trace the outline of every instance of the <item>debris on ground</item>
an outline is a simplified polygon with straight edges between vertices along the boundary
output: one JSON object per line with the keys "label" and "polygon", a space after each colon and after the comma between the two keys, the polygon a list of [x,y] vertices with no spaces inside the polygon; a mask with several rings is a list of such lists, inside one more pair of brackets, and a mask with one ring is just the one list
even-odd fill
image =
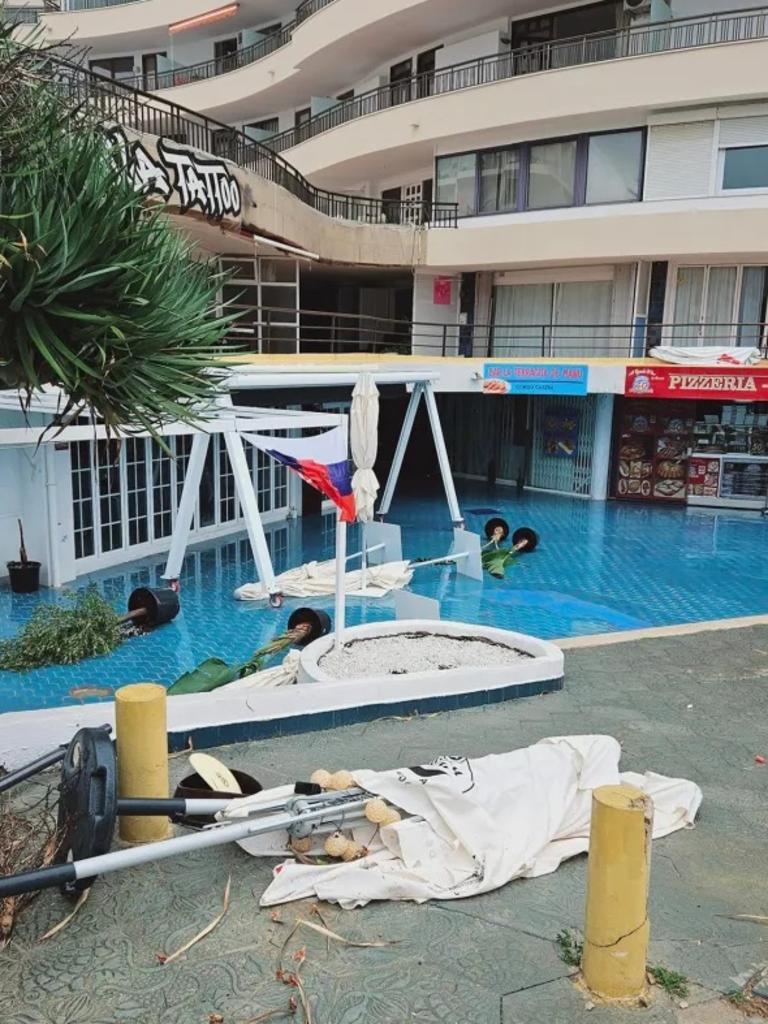
{"label": "debris on ground", "polygon": [[157,953],[155,955],[157,959],[162,965],[166,965],[181,956],[208,935],[219,925],[226,915],[229,909],[231,888],[231,875],[227,881],[224,894],[223,907],[219,914],[203,929],[191,939],[171,954]]}

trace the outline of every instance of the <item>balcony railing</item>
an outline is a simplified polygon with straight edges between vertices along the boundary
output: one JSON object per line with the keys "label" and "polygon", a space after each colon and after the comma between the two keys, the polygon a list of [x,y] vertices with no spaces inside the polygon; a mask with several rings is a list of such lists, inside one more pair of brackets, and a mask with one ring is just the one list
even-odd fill
{"label": "balcony railing", "polygon": [[[127,84],[152,91],[166,89],[216,77],[252,64],[289,43],[296,28],[315,12],[333,2],[333,0],[307,0],[296,9],[294,20],[252,44],[227,55],[192,65],[175,67],[164,71],[124,79]],[[73,0],[95,6],[104,6],[109,0]],[[111,0],[118,3],[127,2],[132,0]]]}
{"label": "balcony railing", "polygon": [[498,55],[462,62],[431,72],[421,74],[362,93],[311,118],[303,124],[271,137],[265,143],[278,153],[347,122],[412,101],[501,81],[527,74],[571,67],[609,60],[643,56],[678,50],[768,38],[768,7],[738,12],[701,16],[627,28],[523,47]]}
{"label": "balcony railing", "polygon": [[157,96],[145,93],[50,54],[40,56],[30,49],[28,59],[40,75],[46,77],[60,89],[73,104],[82,105],[97,113],[102,122],[118,124],[142,133],[169,138],[198,150],[230,161],[284,188],[301,202],[327,216],[372,224],[384,224],[397,218],[403,224],[428,224],[432,227],[457,227],[457,204],[402,201],[393,215],[393,203],[376,198],[361,197],[328,191],[314,186],[283,158],[238,130]]}
{"label": "balcony railing", "polygon": [[235,324],[229,339],[235,344],[269,353],[273,328],[277,351],[285,351],[285,337],[280,328],[295,325],[298,317],[298,352],[358,352],[412,354],[439,357],[456,355],[479,358],[642,358],[653,345],[662,344],[675,347],[724,346],[758,347],[767,359],[766,323],[694,324],[679,323],[659,324],[517,324],[489,323],[467,324],[407,320],[358,314],[263,306],[254,308],[247,325]]}
{"label": "balcony railing", "polygon": [[39,21],[42,14],[51,11],[56,11],[60,10],[58,0],[44,0],[43,6],[26,4],[5,4],[0,0],[0,22],[4,21],[10,25],[35,24]]}

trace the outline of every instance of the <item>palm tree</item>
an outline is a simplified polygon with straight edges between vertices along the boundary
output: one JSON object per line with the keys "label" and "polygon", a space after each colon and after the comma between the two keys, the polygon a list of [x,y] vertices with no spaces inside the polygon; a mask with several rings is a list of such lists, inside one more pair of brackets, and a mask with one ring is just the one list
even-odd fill
{"label": "palm tree", "polygon": [[217,312],[218,278],[157,206],[148,206],[111,154],[102,126],[86,104],[74,103],[45,73],[45,53],[17,43],[6,26],[0,25],[0,387],[19,389],[27,408],[33,394],[48,384],[60,387],[65,397],[56,422],[65,424],[81,411],[92,414],[110,429],[129,424],[154,432],[171,419],[191,422],[202,417],[218,386],[211,368],[232,318]]}

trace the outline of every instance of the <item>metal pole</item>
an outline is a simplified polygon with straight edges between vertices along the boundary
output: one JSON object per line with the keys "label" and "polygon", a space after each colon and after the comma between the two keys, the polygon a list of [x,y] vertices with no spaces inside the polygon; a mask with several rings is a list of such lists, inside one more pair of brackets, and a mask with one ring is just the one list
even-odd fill
{"label": "metal pole", "polygon": [[346,545],[347,538],[346,524],[338,513],[336,527],[336,569],[335,592],[335,636],[334,647],[338,650],[342,646],[345,623],[345,599]]}
{"label": "metal pole", "polygon": [[452,475],[440,419],[431,382],[427,382],[422,385],[428,415],[436,450],[439,466],[452,520],[455,526],[463,527],[464,519],[461,513]]}
{"label": "metal pole", "polygon": [[276,593],[274,570],[264,531],[257,499],[244,451],[242,438],[235,432],[229,431],[224,433],[224,439],[232,468],[237,495],[240,501],[253,555],[261,583],[270,595]]}
{"label": "metal pole", "polygon": [[418,382],[413,389],[403,422],[392,463],[377,514],[381,517],[388,513],[401,468],[405,452],[412,430],[424,385]]}
{"label": "metal pole", "polygon": [[193,519],[210,439],[210,435],[203,433],[194,434],[181,497],[179,504],[166,566],[162,578],[166,580],[175,580],[179,577]]}

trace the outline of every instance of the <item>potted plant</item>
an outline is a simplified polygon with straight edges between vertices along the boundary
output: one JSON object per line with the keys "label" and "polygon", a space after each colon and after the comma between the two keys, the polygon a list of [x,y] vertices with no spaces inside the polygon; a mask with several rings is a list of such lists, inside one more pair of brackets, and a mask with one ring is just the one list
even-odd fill
{"label": "potted plant", "polygon": [[7,565],[11,588],[14,593],[29,593],[37,591],[40,585],[39,581],[41,562],[29,560],[25,546],[22,522],[19,518],[18,524],[20,544],[19,561],[9,561]]}

